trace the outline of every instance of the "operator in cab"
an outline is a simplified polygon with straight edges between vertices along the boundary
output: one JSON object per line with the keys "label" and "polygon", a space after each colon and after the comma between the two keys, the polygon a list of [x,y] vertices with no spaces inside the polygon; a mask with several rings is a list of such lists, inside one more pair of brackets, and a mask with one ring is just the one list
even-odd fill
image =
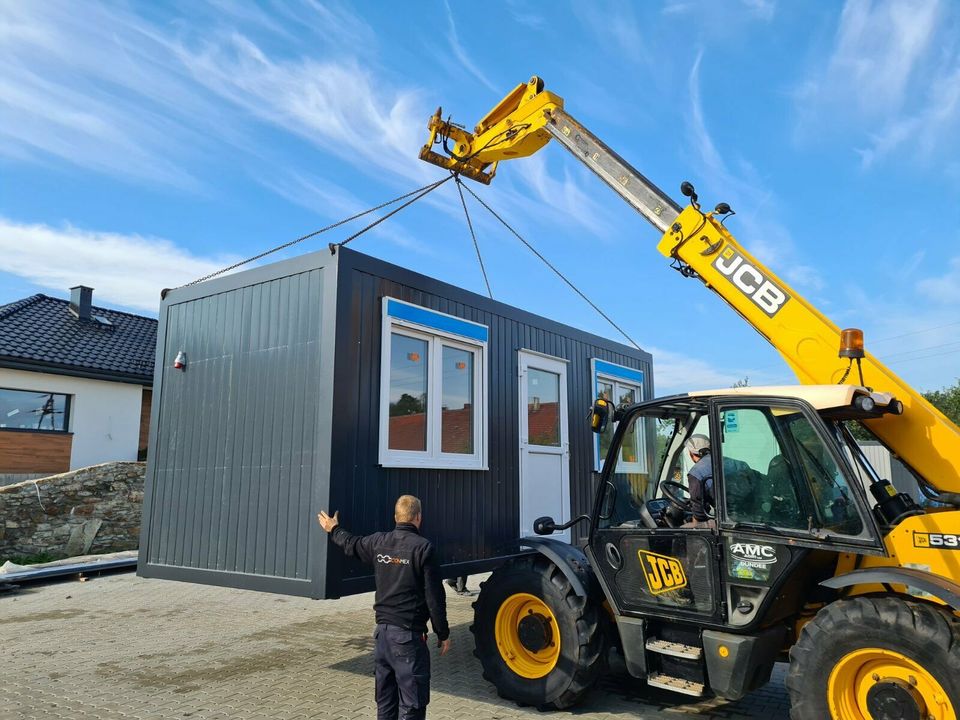
{"label": "operator in cab", "polygon": [[710,439],[704,434],[693,434],[684,443],[686,449],[693,464],[687,475],[692,515],[692,520],[683,524],[683,528],[715,527],[715,521],[707,511],[715,507],[713,474],[713,464],[710,452]]}

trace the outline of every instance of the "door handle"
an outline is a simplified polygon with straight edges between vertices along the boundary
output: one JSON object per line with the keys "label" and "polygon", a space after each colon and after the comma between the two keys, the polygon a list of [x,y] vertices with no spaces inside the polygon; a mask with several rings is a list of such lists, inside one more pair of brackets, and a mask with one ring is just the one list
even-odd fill
{"label": "door handle", "polygon": [[618,570],[623,566],[622,558],[618,549],[613,543],[607,542],[605,548],[605,554],[607,561],[614,570]]}

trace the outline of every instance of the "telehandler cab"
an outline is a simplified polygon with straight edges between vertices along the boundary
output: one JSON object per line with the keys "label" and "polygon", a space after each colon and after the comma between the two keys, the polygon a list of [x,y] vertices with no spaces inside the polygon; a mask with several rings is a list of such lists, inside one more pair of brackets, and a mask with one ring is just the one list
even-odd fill
{"label": "telehandler cab", "polygon": [[[704,213],[692,184],[680,187],[690,203],[684,210],[564,111],[562,98],[546,91],[536,76],[510,93],[470,133],[436,113],[428,124],[431,135],[420,158],[482,183],[490,183],[501,160],[529,155],[556,138],[664,234],[658,248],[684,276],[701,280],[775,347],[804,384],[790,387],[753,387],[689,393],[615,408],[608,392],[596,400],[590,419],[606,453],[592,513],[559,524],[547,516],[534,523],[538,536],[521,539],[534,552],[506,561],[481,587],[472,628],[484,674],[504,697],[543,708],[566,708],[578,702],[606,669],[609,648],[618,649],[630,674],[654,686],[694,696],[711,693],[734,700],[767,682],[776,660],[789,660],[788,686],[793,720],[957,720],[960,686],[960,429],[863,348],[862,332],[839,328],[740,246],[719,220],[731,210],[725,202]],[[853,425],[860,424],[878,438],[911,469],[929,503],[924,507],[877,475],[855,440]],[[694,433],[709,437],[711,519],[693,527],[686,485],[691,462],[683,444]],[[585,546],[579,547],[544,536],[582,522],[588,523]],[[855,361],[859,384],[845,384]]]}

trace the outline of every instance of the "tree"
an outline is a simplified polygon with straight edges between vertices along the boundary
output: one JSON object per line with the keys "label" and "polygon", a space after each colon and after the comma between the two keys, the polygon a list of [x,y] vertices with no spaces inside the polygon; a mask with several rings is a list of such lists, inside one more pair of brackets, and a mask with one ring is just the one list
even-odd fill
{"label": "tree", "polygon": [[[960,425],[960,380],[953,386],[939,390],[922,393],[924,398],[956,424]],[[859,423],[853,422],[847,425],[857,440],[864,441],[869,441],[877,439]]]}
{"label": "tree", "polygon": [[396,403],[391,403],[389,411],[390,417],[406,416],[408,415],[421,414],[425,412],[425,399],[423,395],[418,399],[407,393],[403,393]]}
{"label": "tree", "polygon": [[926,399],[955,423],[960,425],[960,378],[957,383],[951,387],[946,387],[940,390],[932,391],[922,394]]}

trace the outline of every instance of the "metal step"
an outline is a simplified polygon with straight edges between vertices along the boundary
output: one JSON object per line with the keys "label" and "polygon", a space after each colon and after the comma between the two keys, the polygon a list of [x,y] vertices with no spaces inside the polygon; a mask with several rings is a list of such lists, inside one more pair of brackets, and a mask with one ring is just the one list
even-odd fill
{"label": "metal step", "polygon": [[699,683],[658,673],[652,673],[647,678],[647,685],[696,697],[702,697],[704,694],[704,685]]}
{"label": "metal step", "polygon": [[702,648],[681,643],[663,640],[653,637],[646,641],[646,648],[648,651],[680,658],[694,660],[699,660],[702,655]]}

